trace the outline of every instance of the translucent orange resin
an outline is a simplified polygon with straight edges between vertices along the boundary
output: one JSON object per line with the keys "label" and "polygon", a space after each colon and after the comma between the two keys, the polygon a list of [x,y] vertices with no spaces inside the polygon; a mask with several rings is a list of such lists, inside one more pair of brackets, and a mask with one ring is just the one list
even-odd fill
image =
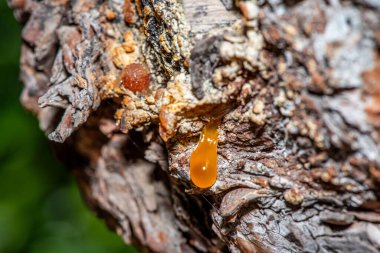
{"label": "translucent orange resin", "polygon": [[218,127],[220,123],[220,120],[213,120],[206,125],[202,131],[198,145],[192,153],[190,159],[190,177],[193,184],[200,188],[208,188],[212,186],[216,181],[217,177],[217,155],[218,133]]}

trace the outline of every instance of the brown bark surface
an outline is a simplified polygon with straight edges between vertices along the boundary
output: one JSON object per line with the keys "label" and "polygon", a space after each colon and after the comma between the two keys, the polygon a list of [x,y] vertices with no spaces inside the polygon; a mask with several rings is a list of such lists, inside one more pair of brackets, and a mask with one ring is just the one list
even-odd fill
{"label": "brown bark surface", "polygon": [[[348,1],[328,0],[260,0],[254,1],[202,0],[110,0],[106,1],[86,0],[8,0],[17,18],[24,26],[22,34],[21,79],[24,85],[21,101],[25,107],[37,115],[41,128],[54,143],[59,157],[73,172],[88,204],[128,243],[132,243],[149,252],[354,252],[380,252],[380,2],[375,0]],[[222,117],[218,140],[218,181],[210,189],[202,190],[191,184],[189,173],[189,158],[204,125],[215,117]],[[150,73],[150,81],[145,77],[147,68]],[[137,73],[135,87],[132,73]]]}

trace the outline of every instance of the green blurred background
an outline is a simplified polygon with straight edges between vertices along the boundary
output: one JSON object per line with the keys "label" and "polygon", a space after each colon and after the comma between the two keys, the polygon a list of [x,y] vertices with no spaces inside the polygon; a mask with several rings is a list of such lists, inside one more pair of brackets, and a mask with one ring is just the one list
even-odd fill
{"label": "green blurred background", "polygon": [[72,177],[54,158],[53,154],[45,137],[39,129],[37,120],[22,108],[19,102],[19,97],[22,87],[18,79],[20,47],[20,36],[21,28],[15,20],[5,0],[0,0],[0,253],[16,252],[31,253],[87,253],[137,252],[131,247],[127,247],[117,235],[109,231],[103,222],[95,217],[84,205]]}

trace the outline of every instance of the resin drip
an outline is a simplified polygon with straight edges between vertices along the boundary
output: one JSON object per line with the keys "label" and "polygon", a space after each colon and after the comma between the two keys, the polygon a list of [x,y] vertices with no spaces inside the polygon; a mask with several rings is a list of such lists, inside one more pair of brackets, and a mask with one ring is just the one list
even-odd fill
{"label": "resin drip", "polygon": [[220,123],[220,120],[213,120],[207,124],[202,131],[198,145],[192,153],[190,159],[190,177],[193,184],[200,188],[208,188],[212,186],[216,181],[217,177],[217,155],[218,133],[218,127]]}

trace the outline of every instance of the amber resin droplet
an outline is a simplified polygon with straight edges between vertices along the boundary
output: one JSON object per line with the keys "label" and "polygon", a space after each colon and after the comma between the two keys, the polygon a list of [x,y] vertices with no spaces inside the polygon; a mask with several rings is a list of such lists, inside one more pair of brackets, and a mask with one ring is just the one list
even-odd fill
{"label": "amber resin droplet", "polygon": [[190,176],[191,180],[197,187],[202,188],[208,188],[212,186],[216,181],[217,177],[217,155],[218,133],[218,127],[220,123],[220,120],[213,120],[204,127],[202,132],[197,146],[191,155],[190,160]]}
{"label": "amber resin droplet", "polygon": [[131,90],[133,92],[141,92],[145,91],[148,87],[150,82],[150,73],[148,68],[146,65],[138,63],[133,63],[128,65],[122,70],[121,77],[121,82],[123,86],[127,89]]}

